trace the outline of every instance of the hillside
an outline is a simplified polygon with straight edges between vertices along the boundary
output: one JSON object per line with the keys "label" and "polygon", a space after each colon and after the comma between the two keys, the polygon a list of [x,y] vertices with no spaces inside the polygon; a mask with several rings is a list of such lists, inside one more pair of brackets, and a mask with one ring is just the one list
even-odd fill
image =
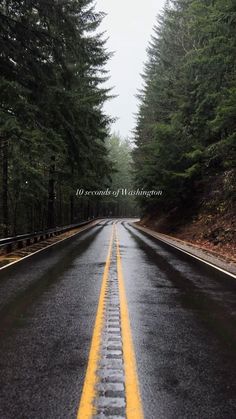
{"label": "hillside", "polygon": [[167,214],[157,213],[144,217],[140,224],[148,226],[155,230],[198,245],[208,250],[215,252],[224,258],[236,261],[236,214],[235,210],[236,188],[235,178],[236,170],[231,170],[215,177],[209,178],[202,191],[199,187],[194,198],[188,206],[173,209]]}

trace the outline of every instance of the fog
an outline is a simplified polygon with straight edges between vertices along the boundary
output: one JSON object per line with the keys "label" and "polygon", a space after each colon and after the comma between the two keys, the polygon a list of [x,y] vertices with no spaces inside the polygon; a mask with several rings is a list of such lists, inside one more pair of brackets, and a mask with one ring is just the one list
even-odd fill
{"label": "fog", "polygon": [[147,56],[146,51],[158,13],[162,10],[165,0],[148,0],[142,1],[138,0],[97,0],[97,10],[108,13],[104,19],[101,29],[106,32],[109,39],[107,45],[108,50],[115,52],[107,67],[110,74],[109,86],[114,86],[113,94],[118,95],[118,97],[108,102],[105,106],[106,112],[113,117],[119,118],[111,127],[112,131],[119,132],[123,137],[131,136],[131,132],[135,125],[135,114],[137,111],[137,100],[135,96],[138,90],[142,85],[141,73]]}

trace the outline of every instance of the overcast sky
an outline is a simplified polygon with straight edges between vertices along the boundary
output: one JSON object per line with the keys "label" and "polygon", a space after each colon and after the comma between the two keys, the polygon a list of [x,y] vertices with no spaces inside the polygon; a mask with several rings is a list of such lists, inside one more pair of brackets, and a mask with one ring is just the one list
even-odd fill
{"label": "overcast sky", "polygon": [[105,107],[106,112],[114,117],[119,117],[118,121],[112,126],[112,131],[119,132],[123,137],[130,136],[135,124],[135,119],[134,115],[137,110],[137,100],[135,96],[142,83],[140,75],[143,69],[143,65],[146,60],[146,50],[157,15],[162,9],[166,0],[97,0],[97,10],[106,12],[107,14],[102,25],[102,30],[106,30],[109,39],[107,45],[108,50],[116,52],[108,64],[108,68],[110,72],[110,78],[109,85],[115,87],[113,91],[118,97],[107,103]]}

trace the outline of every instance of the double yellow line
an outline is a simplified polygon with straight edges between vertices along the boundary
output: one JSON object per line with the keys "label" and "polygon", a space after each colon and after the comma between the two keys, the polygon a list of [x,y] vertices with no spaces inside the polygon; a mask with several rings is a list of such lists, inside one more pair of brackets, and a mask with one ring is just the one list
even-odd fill
{"label": "double yellow line", "polygon": [[126,416],[127,419],[144,419],[139,388],[138,379],[135,356],[131,332],[127,302],[125,290],[121,259],[120,248],[117,232],[117,227],[113,223],[108,253],[105,266],[95,323],[92,340],[87,369],[79,408],[78,412],[77,419],[91,419],[96,413],[93,403],[97,396],[96,389],[98,382],[98,378],[96,372],[98,370],[100,355],[101,339],[104,321],[105,297],[108,282],[114,238],[116,239],[116,248],[117,274],[119,290],[122,338],[123,346],[123,354],[125,377]]}

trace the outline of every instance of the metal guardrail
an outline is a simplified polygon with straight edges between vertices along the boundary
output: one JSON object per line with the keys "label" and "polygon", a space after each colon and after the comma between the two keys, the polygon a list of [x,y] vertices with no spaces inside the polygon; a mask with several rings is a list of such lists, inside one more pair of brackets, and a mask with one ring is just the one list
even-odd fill
{"label": "metal guardrail", "polygon": [[72,224],[67,226],[61,227],[57,227],[53,229],[48,229],[48,230],[31,233],[26,234],[18,235],[14,237],[11,237],[0,239],[0,253],[8,253],[15,249],[20,249],[29,245],[49,238],[58,235],[62,234],[75,228],[83,226],[88,224],[97,219],[98,218],[94,218],[80,223]]}

